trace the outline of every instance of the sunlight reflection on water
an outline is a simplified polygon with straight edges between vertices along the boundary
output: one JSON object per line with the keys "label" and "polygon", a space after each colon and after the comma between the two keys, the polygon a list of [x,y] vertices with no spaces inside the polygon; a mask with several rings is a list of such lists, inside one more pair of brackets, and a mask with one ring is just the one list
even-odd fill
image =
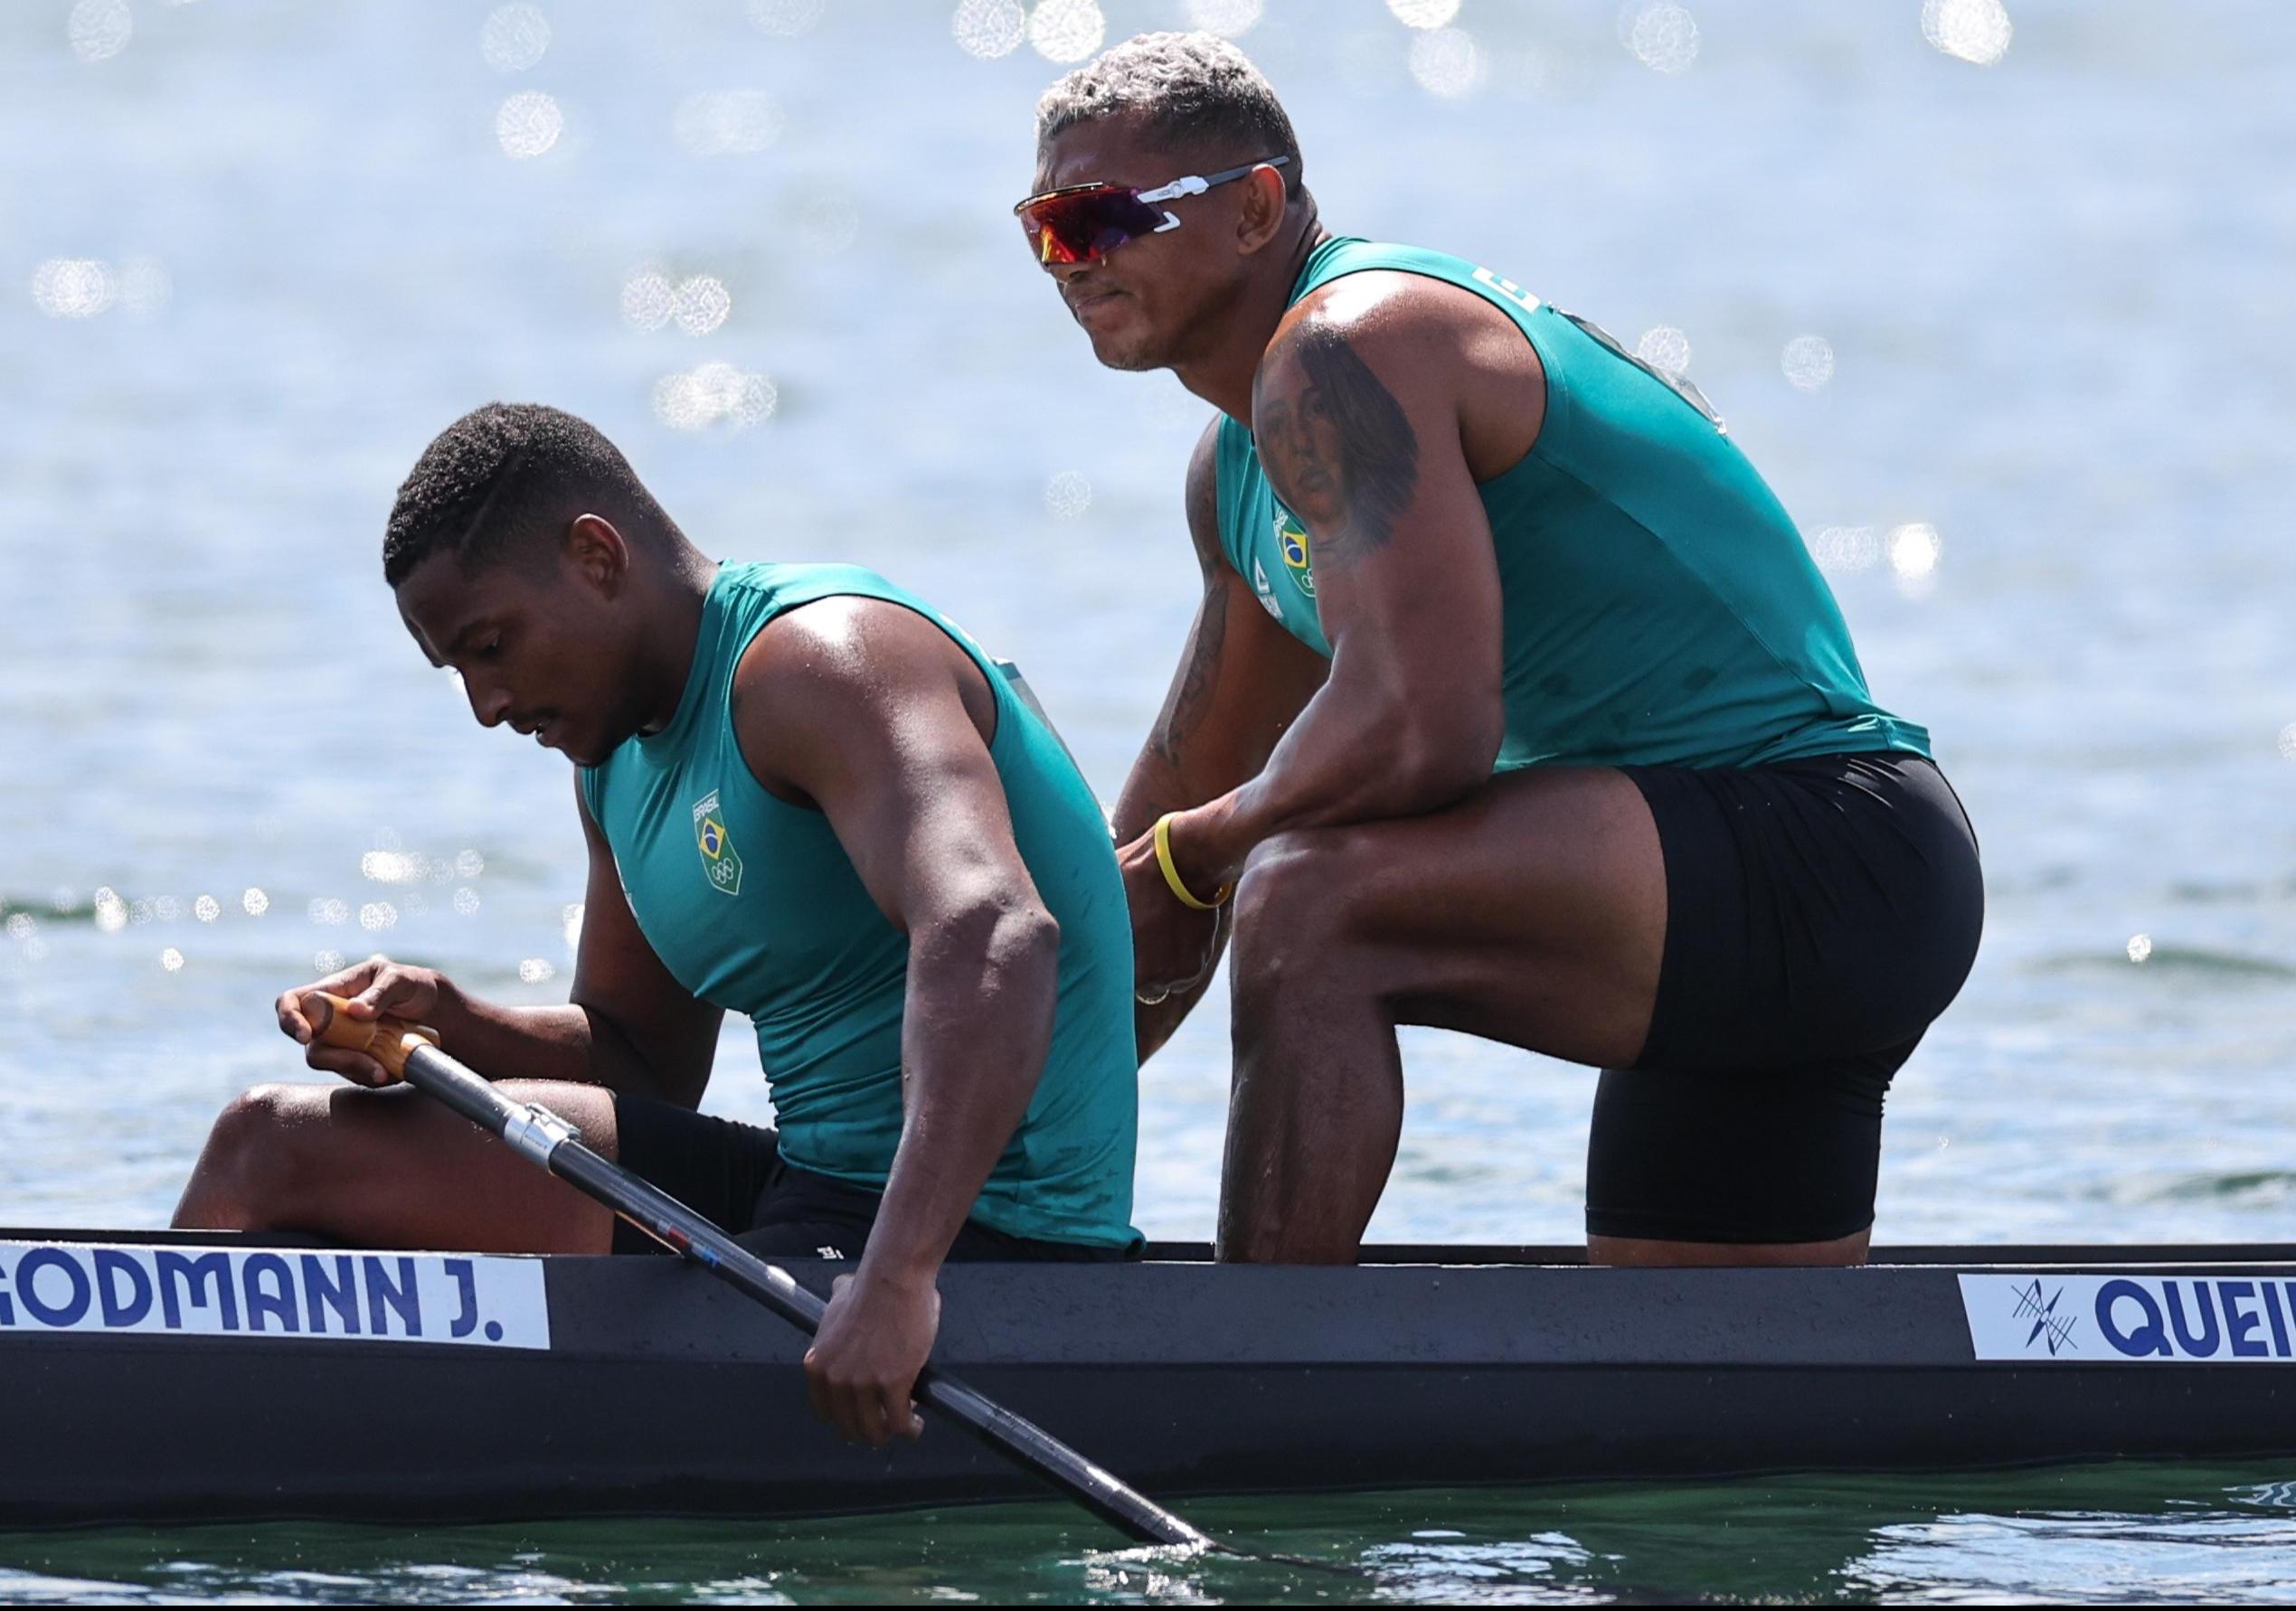
{"label": "sunlight reflection on water", "polygon": [[[1805,5],[1734,0],[1577,10],[1400,0],[1334,23],[1296,0],[1039,5],[997,0],[662,8],[643,25],[593,0],[424,17],[370,3],[296,10],[81,0],[0,20],[0,114],[18,151],[0,317],[0,1181],[16,1219],[154,1224],[166,1216],[213,1111],[244,1084],[302,1072],[269,1020],[276,993],[383,942],[506,1002],[563,1001],[583,855],[562,770],[479,728],[404,638],[374,561],[391,493],[430,432],[488,396],[543,397],[598,419],[704,544],[728,556],[855,559],[918,589],[1026,669],[1103,798],[1111,798],[1167,683],[1196,598],[1179,478],[1208,410],[1169,381],[1098,371],[1008,216],[1032,174],[1029,106],[1079,42],[1140,25],[1244,27],[1300,127],[1313,189],[1332,225],[1460,250],[1619,331],[1673,331],[1834,585],[1881,702],[1931,727],[1985,844],[1991,899],[1979,969],[1892,1095],[1878,1231],[1885,1239],[2271,1238],[2287,1230],[2289,968],[2296,966],[2296,645],[2284,605],[2296,345],[2282,282],[2296,240],[2285,76],[2296,15],[2276,5]],[[1567,1239],[1578,1231],[1590,1072],[1416,1030],[1400,1169],[1374,1228],[1382,1239]],[[1214,996],[1144,1075],[1139,1223],[1159,1237],[1210,1228],[1229,1073],[1224,996]],[[2080,1529],[1934,1521],[1879,1540],[1850,1589],[1968,1582],[1956,1561],[2055,1562],[1989,1585],[2114,1583],[2066,1564],[2116,1546]],[[744,1119],[771,1112],[743,1024],[727,1025],[711,1106]],[[1543,1501],[1456,1530],[1536,1557]],[[2274,1543],[2235,1527],[2216,1540],[2252,1589]]]}

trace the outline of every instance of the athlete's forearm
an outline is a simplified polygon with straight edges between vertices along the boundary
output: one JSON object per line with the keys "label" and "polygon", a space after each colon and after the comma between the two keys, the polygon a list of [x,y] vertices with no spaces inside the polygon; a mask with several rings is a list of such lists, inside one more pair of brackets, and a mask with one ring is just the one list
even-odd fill
{"label": "athlete's forearm", "polygon": [[1252,603],[1251,594],[1224,562],[1207,577],[1206,591],[1167,698],[1132,767],[1110,819],[1118,844],[1132,843],[1164,814],[1202,805],[1233,790],[1261,770],[1285,731],[1325,680],[1325,664],[1315,653],[1290,638]]}
{"label": "athlete's forearm", "polygon": [[1176,817],[1169,834],[1175,859],[1189,886],[1205,892],[1233,881],[1256,846],[1280,833],[1417,815],[1451,804],[1488,778],[1500,736],[1486,712],[1458,712],[1388,695],[1349,676],[1344,649],[1330,681],[1309,702],[1257,777]]}
{"label": "athlete's forearm", "polygon": [[903,1028],[903,1126],[884,1196],[857,1276],[909,1286],[929,1286],[1029,1107],[1052,1040],[1060,941],[1057,923],[1034,901],[1025,905],[995,904],[912,928]]}
{"label": "athlete's forearm", "polygon": [[1253,709],[1243,711],[1270,731],[1259,745],[1251,741],[1257,735],[1238,733],[1234,711],[1225,723],[1208,721],[1219,690],[1228,602],[1225,586],[1214,586],[1206,595],[1170,692],[1127,777],[1110,820],[1116,843],[1131,843],[1164,814],[1202,804],[1229,790],[1250,776],[1280,724]]}
{"label": "athlete's forearm", "polygon": [[603,1011],[579,1003],[544,1006],[511,1006],[472,996],[444,977],[439,982],[439,1010],[433,1015],[443,1042],[456,1056],[497,1079],[516,1078],[600,1085],[614,1090],[657,1097],[668,1100],[686,1100],[680,1088],[686,1083],[663,1080],[630,1038]]}
{"label": "athlete's forearm", "polygon": [[1205,802],[1224,791],[1200,779],[1193,788],[1184,770],[1165,753],[1160,732],[1152,734],[1132,767],[1110,815],[1111,835],[1117,845],[1128,843],[1149,829],[1159,815]]}

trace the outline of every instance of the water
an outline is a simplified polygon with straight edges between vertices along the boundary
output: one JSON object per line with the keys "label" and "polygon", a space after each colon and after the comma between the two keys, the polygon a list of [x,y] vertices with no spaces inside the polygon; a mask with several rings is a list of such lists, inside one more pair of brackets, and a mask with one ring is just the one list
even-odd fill
{"label": "water", "polygon": [[2251,1473],[2200,1467],[2132,1467],[1924,1482],[1814,1477],[1693,1487],[1625,1485],[1545,1489],[1533,1493],[1443,1491],[1192,1506],[1218,1532],[1247,1550],[1291,1555],[1307,1565],[1109,1549],[1089,1523],[1038,1505],[754,1527],[657,1522],[586,1522],[406,1532],[307,1526],[0,1537],[0,1602],[247,1601],[586,1604],[1077,1602],[1188,1604],[1280,1602],[1678,1603],[1701,1597],[1797,1601],[2154,1600],[2170,1596],[2282,1604],[2296,1590],[2296,1495]]}
{"label": "water", "polygon": [[[1158,703],[1193,602],[1180,473],[1202,411],[1166,378],[1094,367],[1004,213],[1029,178],[1028,108],[1054,68],[1029,48],[984,61],[961,53],[941,1],[547,4],[548,42],[477,9],[40,1],[0,11],[0,1205],[16,1223],[152,1225],[165,1220],[213,1110],[242,1085],[298,1069],[268,1001],[321,955],[377,948],[434,963],[506,1000],[562,999],[581,851],[562,771],[467,711],[405,641],[378,580],[380,526],[397,481],[429,435],[496,395],[572,407],[628,450],[689,532],[729,555],[871,563],[932,598],[1018,660],[1105,796]],[[1936,736],[1985,843],[1989,928],[1975,976],[1902,1077],[1893,1102],[1876,1234],[1884,1240],[2270,1239],[2290,1234],[2296,1089],[2283,1076],[2296,979],[2296,636],[2286,543],[2296,471],[2296,14],[2266,4],[2013,4],[2007,56],[1991,68],[1925,43],[1915,1],[1693,4],[1695,58],[1672,16],[1480,0],[1413,71],[1412,38],[1384,9],[1272,0],[1244,42],[1287,95],[1328,221],[1477,258],[1620,334],[1678,332],[1690,372],[1809,532],[1832,573],[1877,693]],[[1823,1483],[1211,1506],[1245,1536],[1381,1566],[1389,1593],[2286,1595],[2295,1555],[2274,1484],[2295,1472]],[[271,1529],[11,1541],[25,1597],[1309,1597],[1330,1586],[1221,1568],[1156,1589],[1129,1569],[1078,1563],[1096,1541],[1050,1510],[794,1530],[634,1525],[468,1534]],[[1413,1099],[1376,1237],[1565,1240],[1576,1231],[1591,1075],[1431,1032],[1409,1038]],[[1210,1225],[1224,1095],[1224,1020],[1215,999],[1145,1073],[1139,1223],[1151,1236],[1202,1237]],[[729,1032],[711,1098],[730,1115],[769,1112],[748,1046]],[[1182,20],[1182,6],[1109,0],[1110,37]]]}

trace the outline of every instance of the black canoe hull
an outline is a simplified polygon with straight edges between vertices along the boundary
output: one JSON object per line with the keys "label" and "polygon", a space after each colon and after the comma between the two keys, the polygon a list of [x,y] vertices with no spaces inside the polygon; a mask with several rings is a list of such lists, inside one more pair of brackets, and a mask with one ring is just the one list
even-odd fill
{"label": "black canoe hull", "polygon": [[[2060,1251],[1923,1249],[1937,1262],[1841,1271],[1627,1271],[1552,1264],[1474,1263],[1478,1249],[1448,1248],[1445,1265],[1375,1264],[1346,1271],[1193,1264],[954,1267],[944,1274],[943,1365],[1157,1496],[1801,1471],[1951,1469],[2135,1456],[2246,1457],[2296,1454],[2296,1361],[1977,1360],[1960,1274],[2074,1269]],[[884,1452],[845,1446],[808,1415],[795,1333],[702,1273],[664,1258],[548,1259],[549,1349],[508,1351],[268,1335],[165,1336],[0,1331],[0,1525],[303,1517],[406,1521],[618,1514],[819,1515],[978,1502],[1038,1492],[949,1427]],[[2084,1249],[2122,1270],[2207,1278],[2235,1293],[2296,1281],[2296,1248]],[[0,1232],[19,1239],[131,1241],[130,1233]],[[793,1267],[820,1288],[836,1266]]]}

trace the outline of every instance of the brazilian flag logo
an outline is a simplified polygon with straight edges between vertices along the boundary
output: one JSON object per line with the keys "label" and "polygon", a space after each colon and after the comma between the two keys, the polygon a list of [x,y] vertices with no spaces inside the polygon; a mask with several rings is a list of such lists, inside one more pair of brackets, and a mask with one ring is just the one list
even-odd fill
{"label": "brazilian flag logo", "polygon": [[712,886],[729,896],[739,894],[743,865],[730,840],[717,791],[713,791],[693,807],[697,845],[701,854],[703,868]]}
{"label": "brazilian flag logo", "polygon": [[1308,598],[1314,598],[1315,591],[1309,537],[1302,525],[1287,512],[1279,508],[1274,522],[1275,535],[1284,564],[1294,580]]}

